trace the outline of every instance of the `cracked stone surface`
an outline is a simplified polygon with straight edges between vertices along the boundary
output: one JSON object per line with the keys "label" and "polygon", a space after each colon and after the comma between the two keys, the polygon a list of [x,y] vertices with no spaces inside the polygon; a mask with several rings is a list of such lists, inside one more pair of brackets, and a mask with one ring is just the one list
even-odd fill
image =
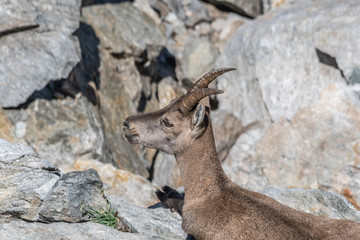
{"label": "cracked stone surface", "polygon": [[68,77],[68,75],[72,69],[80,59],[80,50],[78,40],[72,34],[79,26],[81,0],[74,1],[68,0],[60,2],[54,1],[37,0],[35,1],[16,1],[0,0],[0,95],[8,97],[0,99],[0,106],[5,107],[15,107],[25,102],[30,95],[36,90],[39,90],[46,86],[50,81]]}

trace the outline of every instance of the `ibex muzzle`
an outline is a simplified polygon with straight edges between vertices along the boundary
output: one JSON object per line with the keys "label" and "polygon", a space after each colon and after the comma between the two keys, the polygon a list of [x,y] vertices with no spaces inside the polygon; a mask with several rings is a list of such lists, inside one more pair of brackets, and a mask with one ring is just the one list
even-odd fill
{"label": "ibex muzzle", "polygon": [[203,124],[207,121],[204,104],[200,103],[202,99],[210,95],[222,93],[224,91],[206,88],[214,79],[224,73],[236,69],[232,68],[223,68],[212,71],[200,78],[186,94],[179,98],[174,100],[167,106],[159,111],[128,117],[124,122],[122,129],[125,139],[132,144],[141,144],[147,147],[154,148],[170,154],[175,154],[180,151],[182,151],[197,138],[203,133],[206,128],[207,124]]}

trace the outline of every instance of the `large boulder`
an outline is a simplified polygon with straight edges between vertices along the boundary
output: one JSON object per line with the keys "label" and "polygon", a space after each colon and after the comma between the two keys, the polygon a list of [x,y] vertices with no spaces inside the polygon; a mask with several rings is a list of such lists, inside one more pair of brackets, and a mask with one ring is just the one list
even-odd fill
{"label": "large boulder", "polygon": [[12,1],[2,0],[0,14],[0,95],[8,97],[2,97],[0,101],[0,107],[15,107],[25,102],[28,98],[35,90],[39,90],[46,86],[51,80],[66,78],[72,69],[80,59],[80,50],[78,40],[72,34],[79,26],[81,0],[73,1],[67,0],[60,3],[53,1],[38,0],[24,3],[23,1]]}
{"label": "large boulder", "polygon": [[49,100],[38,99],[31,103],[26,110],[21,112],[15,111],[7,111],[15,127],[17,141],[23,141],[31,147],[35,149],[40,155],[56,166],[63,172],[77,159],[93,159],[111,163],[111,158],[107,154],[105,140],[100,118],[97,107],[92,105],[83,97],[74,99],[68,98],[60,100],[47,101]]}
{"label": "large boulder", "polygon": [[360,5],[355,1],[303,1],[282,6],[269,13],[241,26],[229,41],[217,63],[219,67],[227,66],[236,67],[237,71],[226,74],[218,82],[218,88],[226,91],[219,98],[219,111],[233,113],[244,126],[258,120],[260,124],[238,138],[224,164],[225,170],[235,182],[253,189],[260,189],[269,185],[282,187],[301,186],[330,189],[340,192],[347,190],[359,201],[360,197],[355,176],[359,173],[354,162],[357,150],[359,108],[356,98],[358,87],[352,84],[358,83],[360,62],[355,56],[359,53],[359,32],[355,30],[360,22],[358,15]]}
{"label": "large boulder", "polygon": [[2,197],[0,200],[0,222],[16,219],[22,219],[28,221],[60,221],[77,222],[87,220],[81,207],[84,205],[96,208],[106,208],[107,202],[101,193],[102,183],[97,173],[93,170],[89,170],[82,172],[74,172],[66,174],[62,174],[56,167],[42,158],[29,147],[21,144],[12,144],[0,138],[0,193]]}

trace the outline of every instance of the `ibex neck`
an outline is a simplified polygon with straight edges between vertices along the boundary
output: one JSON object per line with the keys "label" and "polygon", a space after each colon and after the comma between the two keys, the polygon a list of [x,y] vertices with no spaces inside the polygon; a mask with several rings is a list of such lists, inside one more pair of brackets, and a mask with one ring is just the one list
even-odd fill
{"label": "ibex neck", "polygon": [[181,175],[185,190],[186,197],[187,199],[201,197],[208,193],[212,193],[219,190],[229,179],[226,176],[223,170],[220,162],[217,156],[211,123],[209,120],[209,124],[204,134],[183,152],[175,155],[180,169]]}

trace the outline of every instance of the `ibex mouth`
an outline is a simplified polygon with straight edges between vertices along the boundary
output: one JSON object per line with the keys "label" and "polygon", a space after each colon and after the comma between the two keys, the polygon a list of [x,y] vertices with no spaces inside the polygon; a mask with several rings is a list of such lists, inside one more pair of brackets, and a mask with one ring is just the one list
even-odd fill
{"label": "ibex mouth", "polygon": [[139,142],[139,136],[138,134],[124,133],[123,136],[129,143],[134,144],[138,144]]}

